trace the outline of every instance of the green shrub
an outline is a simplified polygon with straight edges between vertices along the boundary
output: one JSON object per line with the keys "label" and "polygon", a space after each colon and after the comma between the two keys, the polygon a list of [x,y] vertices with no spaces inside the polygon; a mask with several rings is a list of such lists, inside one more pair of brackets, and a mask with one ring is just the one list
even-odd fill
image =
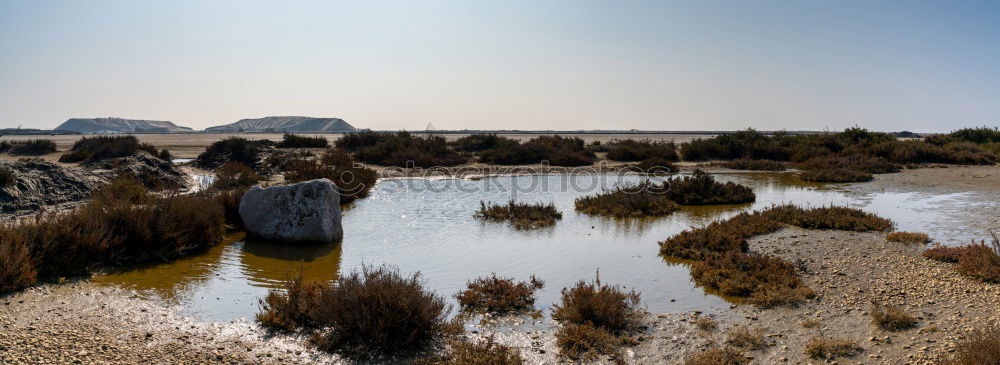
{"label": "green shrub", "polygon": [[499,278],[494,274],[488,277],[482,277],[468,283],[467,289],[459,293],[455,297],[463,309],[469,311],[481,311],[496,314],[503,314],[526,311],[532,309],[535,301],[534,291],[544,287],[544,283],[532,276],[528,282],[516,282],[511,278]]}
{"label": "green shrub", "polygon": [[755,195],[751,188],[731,182],[722,183],[716,182],[711,175],[700,170],[696,170],[693,176],[677,177],[669,179],[666,184],[669,188],[666,193],[668,198],[682,205],[699,205],[732,204],[751,202],[755,201]]}
{"label": "green shrub", "polygon": [[338,148],[354,152],[359,161],[366,163],[384,166],[409,167],[423,167],[452,166],[461,164],[466,162],[466,158],[451,149],[445,139],[439,136],[416,136],[406,132],[389,133],[379,132],[362,132],[344,135],[334,143]]}
{"label": "green shrub", "polygon": [[10,141],[4,141],[0,142],[0,152],[6,152],[16,156],[31,155],[42,155],[54,152],[56,152],[56,144],[52,140],[46,139],[31,139],[33,140]]}
{"label": "green shrub", "polygon": [[545,227],[554,225],[556,221],[562,218],[562,213],[555,208],[554,204],[531,203],[519,203],[512,200],[505,205],[481,202],[481,206],[475,215],[476,218],[501,222],[508,222],[516,228],[521,229],[531,229]]}
{"label": "green shrub", "polygon": [[151,145],[146,143],[142,143],[134,136],[128,135],[126,136],[108,136],[84,137],[74,143],[70,151],[60,157],[59,161],[69,163],[91,161],[95,161],[132,156],[141,150],[157,157],[160,153]]}
{"label": "green shrub", "polygon": [[679,160],[676,144],[669,142],[658,142],[647,140],[625,140],[617,140],[607,143],[606,147],[608,151],[607,159],[618,161],[641,161],[654,158],[665,160],[673,162]]}
{"label": "green shrub", "polygon": [[671,214],[679,209],[679,206],[664,193],[661,185],[646,181],[642,183],[622,185],[595,195],[580,197],[575,200],[575,209],[586,214],[620,217],[663,216]]}
{"label": "green shrub", "polygon": [[354,357],[365,357],[378,354],[388,355],[418,351],[424,349],[444,333],[449,309],[442,298],[426,288],[419,274],[404,277],[397,270],[382,266],[377,268],[366,267],[342,275],[335,285],[324,287],[318,295],[316,307],[310,311],[310,316],[323,330],[311,340],[321,349]]}
{"label": "green shrub", "polygon": [[277,143],[275,147],[282,148],[325,148],[329,146],[328,140],[321,136],[312,137],[286,133],[283,136],[282,141]]}
{"label": "green shrub", "polygon": [[449,143],[457,150],[467,152],[477,152],[490,149],[504,148],[519,145],[518,141],[514,139],[494,134],[474,134],[462,137],[455,140]]}
{"label": "green shrub", "polygon": [[538,136],[522,143],[502,146],[481,151],[479,156],[481,162],[492,164],[505,165],[534,164],[545,161],[554,166],[585,166],[593,164],[595,157],[594,153],[587,149],[583,140],[576,137],[548,136]]}

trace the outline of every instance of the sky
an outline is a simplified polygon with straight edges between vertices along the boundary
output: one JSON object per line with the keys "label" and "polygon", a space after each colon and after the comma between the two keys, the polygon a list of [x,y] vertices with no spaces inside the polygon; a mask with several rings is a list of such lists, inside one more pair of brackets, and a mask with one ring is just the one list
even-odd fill
{"label": "sky", "polygon": [[357,127],[384,130],[466,129],[584,130],[589,129],[695,130],[733,130],[751,127],[764,130],[837,130],[854,126],[883,131],[945,132],[963,127],[1000,125],[1000,1],[845,0],[749,1],[593,1],[589,0],[421,1],[216,1],[0,0],[0,127],[52,128],[72,117],[116,117],[170,121],[198,129],[256,117],[287,115],[342,118]]}

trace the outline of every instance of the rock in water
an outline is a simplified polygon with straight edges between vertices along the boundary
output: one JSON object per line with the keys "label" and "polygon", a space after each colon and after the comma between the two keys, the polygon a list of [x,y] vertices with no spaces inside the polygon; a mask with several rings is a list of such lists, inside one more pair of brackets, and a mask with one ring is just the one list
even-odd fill
{"label": "rock in water", "polygon": [[255,186],[245,193],[240,203],[239,212],[248,233],[264,239],[294,242],[328,242],[340,240],[343,234],[341,223],[340,199],[336,185],[328,179],[318,179],[285,186],[265,188]]}

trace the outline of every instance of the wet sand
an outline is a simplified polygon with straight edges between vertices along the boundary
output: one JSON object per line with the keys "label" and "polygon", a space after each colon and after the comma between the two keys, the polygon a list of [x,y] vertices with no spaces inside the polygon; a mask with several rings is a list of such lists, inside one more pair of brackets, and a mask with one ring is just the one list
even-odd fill
{"label": "wet sand", "polygon": [[[950,355],[955,343],[976,328],[1000,322],[1000,286],[978,282],[958,274],[951,265],[927,260],[919,255],[921,247],[885,241],[883,234],[789,229],[751,239],[751,250],[774,254],[805,266],[804,281],[818,293],[818,298],[799,307],[761,310],[745,304],[709,313],[671,313],[649,314],[640,345],[624,349],[629,364],[676,364],[693,354],[722,344],[731,329],[741,326],[760,327],[771,345],[762,350],[745,352],[754,364],[802,364],[823,362],[805,357],[804,343],[819,334],[857,340],[865,351],[856,357],[836,359],[838,363],[889,364],[909,363],[932,364]],[[337,363],[339,358],[310,350],[301,338],[285,336],[269,337],[252,322],[208,323],[177,316],[176,309],[138,298],[124,290],[101,288],[85,281],[68,284],[48,284],[0,298],[0,363],[136,363]],[[917,191],[975,192],[982,195],[985,205],[971,208],[964,223],[976,230],[1000,230],[996,212],[1000,203],[1000,166],[908,169],[896,174],[878,175],[874,182],[845,185],[859,191],[898,189]],[[529,363],[558,363],[553,326],[519,326],[526,318],[499,320],[500,327],[482,326],[472,337],[481,337],[496,332],[498,340],[518,347]],[[873,300],[900,306],[920,319],[917,328],[895,333],[875,328],[867,312]],[[719,324],[719,330],[708,332],[697,329],[693,320],[698,316],[712,316]],[[815,321],[816,327],[805,328],[803,321]]]}

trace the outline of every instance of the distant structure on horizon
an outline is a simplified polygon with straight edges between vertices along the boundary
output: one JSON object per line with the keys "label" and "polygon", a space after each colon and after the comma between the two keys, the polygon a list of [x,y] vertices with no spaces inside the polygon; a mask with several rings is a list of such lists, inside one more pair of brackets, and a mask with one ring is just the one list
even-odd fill
{"label": "distant structure on horizon", "polygon": [[191,128],[176,125],[172,122],[168,121],[143,120],[127,119],[112,117],[106,118],[73,118],[69,119],[54,129],[56,131],[61,131],[85,134],[118,133],[190,133],[195,131]]}
{"label": "distant structure on horizon", "polygon": [[243,119],[234,123],[207,128],[203,131],[207,133],[230,133],[253,132],[270,132],[274,133],[295,132],[347,133],[348,132],[357,132],[356,128],[343,120],[338,118],[318,118],[298,116],[273,116],[264,118],[250,119]]}

